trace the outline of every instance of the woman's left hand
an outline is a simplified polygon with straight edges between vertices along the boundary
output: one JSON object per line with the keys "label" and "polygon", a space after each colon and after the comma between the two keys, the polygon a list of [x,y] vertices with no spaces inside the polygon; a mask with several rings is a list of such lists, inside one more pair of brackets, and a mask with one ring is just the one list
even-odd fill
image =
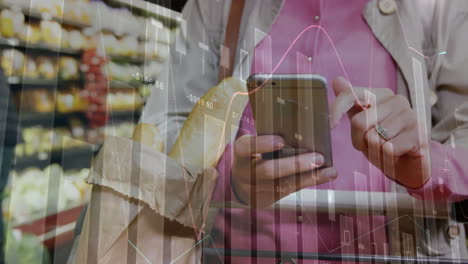
{"label": "woman's left hand", "polygon": [[[430,178],[430,162],[428,141],[420,135],[416,112],[412,109],[407,99],[400,95],[395,95],[392,90],[388,89],[353,87],[344,78],[340,77],[333,81],[333,88],[336,95],[336,99],[331,108],[330,118],[332,127],[336,127],[343,115],[347,112],[351,123],[351,134],[353,146],[358,150],[364,153],[367,158],[372,164],[380,169],[384,174],[409,188],[419,188]],[[380,135],[377,130],[378,125],[383,129],[384,135]]]}

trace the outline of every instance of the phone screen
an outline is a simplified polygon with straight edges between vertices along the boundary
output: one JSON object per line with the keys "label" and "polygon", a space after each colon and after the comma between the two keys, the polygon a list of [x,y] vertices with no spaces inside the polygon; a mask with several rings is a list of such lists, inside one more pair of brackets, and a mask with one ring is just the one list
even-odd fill
{"label": "phone screen", "polygon": [[263,155],[263,158],[268,159],[277,158],[311,152],[318,152],[325,156],[325,166],[332,166],[331,144],[330,140],[329,114],[326,82],[322,77],[315,75],[300,75],[279,74],[270,76],[264,75],[254,75],[250,77],[248,82],[250,94],[250,99],[251,103],[258,135],[280,135],[285,141],[286,145],[284,149],[276,152]]}

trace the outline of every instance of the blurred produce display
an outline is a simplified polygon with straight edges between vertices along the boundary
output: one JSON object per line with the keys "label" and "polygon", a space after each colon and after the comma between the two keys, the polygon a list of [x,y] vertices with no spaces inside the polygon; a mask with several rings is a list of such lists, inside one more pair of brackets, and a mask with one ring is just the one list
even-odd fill
{"label": "blurred produce display", "polygon": [[135,74],[138,74],[142,72],[141,66],[137,65],[129,64],[121,64],[110,61],[106,66],[107,71],[109,80],[114,80],[129,83],[131,83],[134,79]]}
{"label": "blurred produce display", "polygon": [[25,59],[24,53],[14,49],[8,49],[6,50],[2,50],[1,60],[1,64],[5,74],[7,76],[21,75],[24,67]]}
{"label": "blurred produce display", "polygon": [[32,234],[24,233],[18,229],[13,229],[10,223],[5,229],[6,240],[5,251],[5,263],[26,264],[37,263],[46,264],[50,264],[50,259],[47,253],[46,255],[47,250],[42,243],[36,236]]}
{"label": "blurred produce display", "polygon": [[139,44],[138,40],[136,36],[132,36],[130,35],[119,38],[112,34],[102,33],[104,34],[99,35],[102,39],[104,49],[107,55],[117,55],[133,57],[140,53],[139,48]]}
{"label": "blurred produce display", "polygon": [[135,125],[133,122],[124,122],[119,124],[111,125],[105,125],[107,126],[86,130],[86,141],[93,144],[99,144],[104,142],[106,136],[116,136],[128,138],[131,138]]}
{"label": "blurred produce display", "polygon": [[14,7],[33,12],[37,12],[41,14],[47,14],[50,18],[55,17],[59,18],[64,17],[68,20],[89,25],[91,21],[90,5],[89,1],[75,0],[68,1],[58,0],[2,0],[0,3],[5,7]]}
{"label": "blurred produce display", "polygon": [[16,157],[20,157],[30,155],[37,153],[46,152],[50,152],[54,150],[62,149],[71,148],[83,145],[85,141],[71,139],[72,135],[71,131],[66,127],[45,128],[40,126],[34,126],[32,127],[27,127],[22,130],[23,143],[17,145],[15,150]]}
{"label": "blurred produce display", "polygon": [[65,27],[55,20],[43,19],[39,21],[26,22],[24,14],[20,11],[9,9],[3,9],[0,13],[0,36],[4,38],[15,38],[29,44],[42,44],[57,48],[70,48],[79,50],[91,47],[92,43],[89,44],[90,36],[85,35],[82,31],[69,27]]}
{"label": "blurred produce display", "polygon": [[17,158],[33,155],[39,153],[51,152],[56,150],[71,149],[77,147],[84,146],[89,143],[90,144],[101,145],[104,141],[106,136],[112,135],[122,137],[131,138],[135,124],[129,121],[95,128],[86,128],[83,123],[77,120],[70,120],[71,128],[67,127],[61,127],[47,128],[40,126],[36,126],[24,128],[22,131],[23,142],[17,145],[15,149],[15,154]]}
{"label": "blurred produce display", "polygon": [[173,38],[174,31],[166,27],[159,21],[152,17],[135,16],[128,8],[117,8],[108,6],[103,2],[96,1],[90,3],[90,10],[93,10],[92,15],[92,20],[91,24],[95,27],[101,29],[102,31],[115,33],[117,36],[132,35],[144,40],[151,39],[165,44],[169,44]]}
{"label": "blurred produce display", "polygon": [[[22,113],[29,113],[33,112],[38,113],[51,113],[56,110],[59,113],[63,113],[84,112],[88,106],[88,102],[81,94],[81,89],[75,86],[70,86],[70,87],[62,89],[55,93],[49,89],[45,88],[41,88],[26,90],[16,94],[16,105],[18,106]],[[122,102],[116,102],[122,104]]]}
{"label": "blurred produce display", "polygon": [[80,93],[81,89],[74,87],[70,87],[65,90],[60,90],[57,95],[57,111],[60,113],[83,112],[85,111],[88,105],[88,101],[84,99]]}
{"label": "blurred produce display", "polygon": [[85,51],[83,58],[83,70],[85,77],[84,95],[89,102],[89,106],[86,110],[86,116],[88,120],[89,126],[93,128],[105,125],[108,120],[108,102],[105,100],[109,91],[107,84],[108,84],[108,78],[104,71],[104,66],[107,61],[105,57],[98,53],[96,49],[90,49]]}
{"label": "blurred produce display", "polygon": [[0,32],[3,37],[8,38],[15,37],[24,32],[23,28],[25,25],[25,19],[24,15],[21,11],[17,11],[6,9],[5,9],[0,12],[0,22],[1,27],[0,28]]}
{"label": "blurred produce display", "polygon": [[80,74],[79,69],[79,62],[75,59],[71,57],[64,56],[59,58],[59,73],[60,79],[65,80],[69,80],[78,79]]}
{"label": "blurred produce display", "polygon": [[14,49],[6,49],[1,51],[1,64],[4,70],[6,76],[17,76],[31,79],[60,80],[78,80],[80,77],[80,71],[79,67],[80,63],[78,59],[68,56],[62,56],[58,59],[54,57],[39,55],[40,56],[25,55],[24,52]]}
{"label": "blurred produce display", "polygon": [[128,138],[132,138],[133,131],[135,127],[135,124],[131,122],[125,122],[112,126],[104,126],[102,129],[104,135],[107,136],[116,136]]}
{"label": "blurred produce display", "polygon": [[36,237],[41,233],[35,227],[26,231],[34,234],[20,233],[17,225],[74,207],[86,203],[89,189],[85,182],[93,157],[107,136],[131,137],[146,99],[152,92],[159,92],[164,86],[158,79],[164,69],[162,64],[167,59],[178,21],[163,14],[156,14],[132,7],[133,1],[126,3],[110,0],[0,0],[0,64],[7,78],[11,93],[19,112],[22,139],[16,147],[13,168],[7,189],[4,194],[4,217],[12,223],[8,228],[8,250],[21,253],[21,257],[13,254],[6,257],[12,263],[32,263],[31,259],[38,260],[42,249]]}
{"label": "blurred produce display", "polygon": [[16,104],[22,112],[27,112],[48,113],[53,112],[55,108],[55,99],[52,92],[48,89],[44,88],[37,88],[39,89],[21,91],[23,92],[17,94]]}
{"label": "blurred produce display", "polygon": [[141,95],[135,90],[131,90],[125,89],[127,90],[122,90],[118,92],[114,92],[108,93],[107,98],[107,104],[110,108],[112,110],[122,111],[129,110],[134,110],[140,108],[143,104],[143,99]]}
{"label": "blurred produce display", "polygon": [[[67,209],[81,204],[87,201],[90,189],[89,186],[85,181],[89,173],[89,169],[85,168],[80,170],[63,171],[60,165],[56,164],[52,164],[44,169],[31,168],[18,172],[12,172],[9,194],[4,201],[4,218],[15,223],[21,223],[46,216],[47,207],[49,196],[49,192],[56,192],[57,199],[54,200],[59,211]],[[59,185],[58,190],[52,190],[48,187],[54,186],[50,181],[59,181]]]}
{"label": "blurred produce display", "polygon": [[45,56],[41,56],[37,58],[38,72],[40,77],[42,78],[51,80],[52,79],[56,79],[58,71],[57,62],[55,58],[53,58]]}

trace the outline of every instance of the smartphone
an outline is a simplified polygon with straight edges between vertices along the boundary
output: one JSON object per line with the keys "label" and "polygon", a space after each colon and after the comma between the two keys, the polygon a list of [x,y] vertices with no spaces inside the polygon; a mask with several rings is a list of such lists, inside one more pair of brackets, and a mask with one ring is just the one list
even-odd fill
{"label": "smartphone", "polygon": [[247,83],[256,129],[258,135],[280,135],[285,141],[285,147],[281,150],[271,153],[264,154],[262,158],[269,159],[278,158],[312,152],[321,153],[325,159],[324,167],[333,167],[327,91],[327,83],[325,78],[319,75],[307,74],[254,74],[248,78]]}

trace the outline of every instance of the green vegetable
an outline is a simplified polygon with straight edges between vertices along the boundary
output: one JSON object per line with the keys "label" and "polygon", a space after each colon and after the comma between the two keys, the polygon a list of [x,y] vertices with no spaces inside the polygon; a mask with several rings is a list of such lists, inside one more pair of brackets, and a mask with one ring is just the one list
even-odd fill
{"label": "green vegetable", "polygon": [[5,258],[6,264],[49,264],[50,262],[48,252],[46,248],[42,244],[36,236],[31,234],[22,233],[18,230],[13,231],[7,223],[5,229],[6,237],[5,254]]}

